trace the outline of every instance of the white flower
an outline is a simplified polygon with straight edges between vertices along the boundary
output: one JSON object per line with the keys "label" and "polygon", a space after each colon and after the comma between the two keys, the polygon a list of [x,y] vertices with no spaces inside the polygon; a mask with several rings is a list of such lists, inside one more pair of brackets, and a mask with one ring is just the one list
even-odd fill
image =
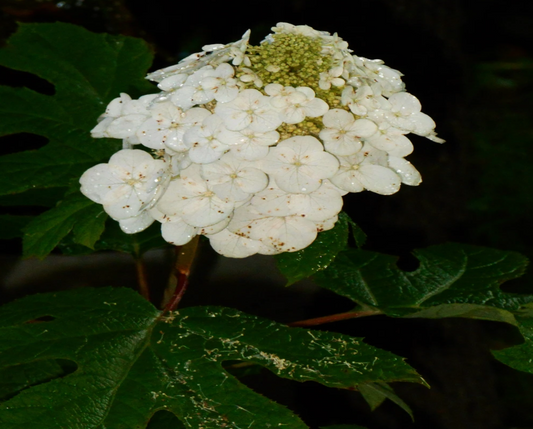
{"label": "white flower", "polygon": [[[108,164],[99,164],[86,171],[80,179],[82,193],[95,202],[102,204],[106,212],[115,220],[122,220],[138,216],[141,212],[149,208],[155,203],[166,183],[167,175],[167,164],[162,160],[155,160],[147,153],[141,150],[121,150],[111,157]],[[132,229],[138,228],[132,225]]]}
{"label": "white flower", "polygon": [[252,70],[248,68],[241,68],[242,74],[239,79],[243,82],[246,83],[253,82],[254,84],[257,88],[261,88],[263,86],[263,82],[262,81],[256,73]]}
{"label": "white flower", "polygon": [[305,194],[288,193],[274,186],[270,186],[266,189],[253,197],[251,204],[256,212],[262,215],[274,217],[296,215],[317,222],[322,222],[338,214],[342,208],[343,202],[341,194],[337,187],[325,181],[318,190]]}
{"label": "white flower", "polygon": [[193,164],[182,172],[180,177],[170,183],[166,192],[158,203],[157,208],[160,212],[167,216],[172,217],[178,216],[190,226],[199,227],[204,227],[213,225],[223,220],[232,213],[234,207],[234,203],[225,201],[216,196],[209,184],[201,177],[198,165]]}
{"label": "white flower", "polygon": [[390,155],[398,157],[404,157],[413,152],[413,146],[410,140],[404,135],[407,132],[391,126],[387,123],[381,123],[378,130],[374,135],[365,138],[365,141],[377,149],[387,152]]}
{"label": "white flower", "polygon": [[260,133],[247,128],[239,131],[232,131],[224,129],[218,134],[218,138],[224,143],[231,146],[231,151],[237,158],[249,161],[253,161],[263,159],[267,155],[269,151],[268,147],[277,143],[280,138],[280,134],[276,131],[271,131],[264,133]]}
{"label": "white flower", "polygon": [[326,72],[320,73],[320,77],[319,86],[321,89],[326,90],[330,89],[332,85],[338,87],[342,87],[345,83],[344,79],[340,78],[343,73],[343,66],[336,66]]}
{"label": "white flower", "polygon": [[342,105],[349,107],[353,114],[363,117],[366,117],[368,113],[380,108],[387,102],[386,99],[379,94],[379,86],[374,84],[373,86],[365,85],[360,86],[355,93],[353,87],[347,85],[344,89],[341,98]]}
{"label": "white flower", "polygon": [[199,108],[194,108],[190,109],[185,112],[172,103],[168,102],[155,103],[150,111],[151,117],[142,123],[137,130],[136,135],[140,142],[145,146],[152,149],[162,149],[167,148],[177,152],[187,151],[188,147],[183,144],[183,136],[186,130],[187,130],[210,115],[210,112],[205,109]]}
{"label": "white flower", "polygon": [[268,183],[268,177],[264,172],[254,167],[254,164],[236,158],[232,153],[228,153],[219,160],[213,163],[207,164],[202,166],[202,176],[211,187],[217,196],[223,200],[232,201],[242,201],[247,199],[256,193],[264,189]]}
{"label": "white flower", "polygon": [[339,60],[343,59],[347,56],[349,56],[349,53],[353,51],[348,48],[348,43],[339,37],[337,33],[332,35],[326,34],[321,35],[322,41],[323,39],[322,53],[329,56],[335,60]]}
{"label": "white flower", "polygon": [[319,98],[315,98],[315,93],[310,87],[284,87],[278,84],[270,84],[265,87],[265,92],[271,96],[270,103],[279,113],[282,121],[288,124],[294,124],[302,122],[307,117],[317,117],[321,116],[328,111],[329,107],[327,103]]}
{"label": "white flower", "polygon": [[370,60],[363,57],[358,57],[354,55],[353,57],[356,64],[363,67],[367,77],[374,82],[379,83],[382,89],[382,93],[387,97],[397,92],[403,91],[405,87],[401,79],[402,73],[385,65],[382,60]]}
{"label": "white flower", "polygon": [[320,186],[323,179],[331,177],[337,172],[339,165],[337,159],[332,155],[324,152],[322,144],[315,138],[310,136],[297,136],[285,140],[281,142],[275,147],[270,149],[269,154],[262,163],[263,170],[271,175],[274,179],[279,187],[287,192],[298,193],[308,193],[317,190]]}
{"label": "white flower", "polygon": [[390,195],[398,191],[401,183],[401,177],[388,167],[386,152],[385,153],[365,144],[361,150],[357,154],[349,156],[339,157],[340,163],[340,167],[338,173],[330,179],[332,183],[341,189],[350,192],[360,192],[366,189],[373,192],[384,195]]}
{"label": "white flower", "polygon": [[213,98],[220,102],[228,102],[236,98],[239,92],[239,87],[236,80],[233,78],[235,71],[229,64],[225,63],[219,65],[212,76],[205,77],[200,81],[200,85],[204,90],[207,93],[213,96]]}
{"label": "white flower", "polygon": [[126,139],[132,144],[139,143],[135,136],[137,130],[150,114],[148,110],[148,105],[158,96],[154,94],[142,96],[139,100],[132,100],[129,95],[122,93],[121,96],[111,101],[107,108],[105,113],[100,117],[98,125],[91,130],[92,137],[97,138],[107,137],[109,138]]}
{"label": "white flower", "polygon": [[215,73],[211,66],[206,66],[195,72],[190,76],[187,79],[183,85],[172,93],[170,99],[175,105],[184,109],[189,109],[195,105],[208,103],[214,99],[214,92],[206,89],[201,84],[203,79],[209,76],[213,76]]}
{"label": "white flower", "polygon": [[223,153],[230,148],[220,140],[219,135],[224,128],[224,124],[221,118],[216,115],[210,115],[203,120],[202,124],[193,127],[186,131],[184,135],[184,143],[190,148],[189,153],[190,160],[195,163],[200,164],[209,163],[215,161],[221,157]]}
{"label": "white flower", "polygon": [[341,109],[331,109],[323,117],[324,128],[319,135],[322,140],[327,151],[335,155],[344,156],[353,154],[359,151],[362,146],[362,138],[372,136],[377,130],[377,125],[373,122],[367,119],[358,119],[357,121],[351,113]]}
{"label": "white flower", "polygon": [[265,132],[273,131],[280,126],[282,122],[277,111],[272,108],[269,101],[269,97],[264,96],[258,91],[254,89],[246,89],[241,91],[237,98],[227,103],[218,104],[215,109],[215,113],[223,119],[225,126],[230,130],[237,131],[249,127],[252,131]]}

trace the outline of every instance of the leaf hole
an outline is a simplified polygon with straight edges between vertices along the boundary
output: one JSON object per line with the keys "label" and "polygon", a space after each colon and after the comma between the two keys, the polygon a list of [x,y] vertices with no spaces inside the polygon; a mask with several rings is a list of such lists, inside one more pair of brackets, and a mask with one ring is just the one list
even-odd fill
{"label": "leaf hole", "polygon": [[17,133],[1,137],[2,147],[0,154],[5,155],[14,153],[21,152],[20,148],[24,148],[24,150],[36,150],[41,148],[48,144],[48,138],[35,134],[29,133]]}
{"label": "leaf hole", "polygon": [[50,322],[55,320],[56,319],[54,316],[46,315],[47,316],[42,316],[38,318],[29,320],[24,323],[26,324],[41,323],[46,322]]}
{"label": "leaf hole", "polygon": [[418,259],[411,253],[405,253],[400,255],[398,260],[396,264],[399,269],[405,272],[411,272],[415,271],[420,267],[420,263]]}
{"label": "leaf hole", "polygon": [[0,74],[3,76],[2,83],[13,87],[26,87],[34,91],[42,94],[51,96],[55,94],[55,86],[46,80],[28,72],[14,70],[0,65]]}
{"label": "leaf hole", "polygon": [[185,429],[185,427],[181,421],[172,413],[164,410],[160,410],[155,413],[151,418],[146,428],[147,429],[167,428],[180,429]]}

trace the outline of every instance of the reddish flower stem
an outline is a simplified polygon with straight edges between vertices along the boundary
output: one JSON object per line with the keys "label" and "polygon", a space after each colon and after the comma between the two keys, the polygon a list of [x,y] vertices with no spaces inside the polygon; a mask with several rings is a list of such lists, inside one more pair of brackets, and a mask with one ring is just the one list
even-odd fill
{"label": "reddish flower stem", "polygon": [[173,311],[176,309],[184,294],[189,284],[189,277],[196,252],[198,244],[198,240],[199,236],[197,236],[188,243],[180,247],[176,247],[176,262],[174,268],[172,286],[174,290],[171,297],[164,307],[163,314]]}
{"label": "reddish flower stem", "polygon": [[148,283],[147,277],[146,266],[141,256],[135,259],[135,263],[137,275],[138,282],[139,292],[147,301],[150,301],[150,289]]}
{"label": "reddish flower stem", "polygon": [[288,323],[287,326],[294,327],[301,327],[314,326],[329,323],[356,318],[364,317],[382,314],[382,312],[378,310],[368,310],[364,311],[354,312],[356,311],[335,314],[331,315]]}

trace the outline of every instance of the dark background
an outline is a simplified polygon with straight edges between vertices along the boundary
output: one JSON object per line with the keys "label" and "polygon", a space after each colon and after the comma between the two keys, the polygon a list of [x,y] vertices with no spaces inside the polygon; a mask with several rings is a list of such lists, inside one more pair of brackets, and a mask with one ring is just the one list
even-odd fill
{"label": "dark background", "polygon": [[[424,182],[418,187],[403,186],[399,193],[386,197],[368,193],[346,196],[346,210],[369,236],[366,248],[399,255],[401,268],[416,269],[416,262],[409,252],[415,248],[452,241],[518,251],[532,257],[533,221],[533,2],[487,0],[363,0],[316,2],[296,0],[258,2],[65,0],[60,2],[0,0],[0,43],[16,30],[16,22],[72,22],[94,31],[142,37],[152,45],[156,55],[154,70],[168,65],[208,44],[235,41],[250,27],[252,31],[252,43],[259,43],[277,21],[311,25],[314,29],[338,33],[358,56],[383,59],[387,65],[403,72],[407,91],[421,99],[423,111],[435,119],[439,136],[448,140],[443,146],[417,136],[410,136],[416,149],[408,158],[421,172]],[[533,428],[533,377],[504,367],[492,358],[489,351],[521,341],[513,328],[496,323],[457,319],[437,321],[396,320],[377,317],[327,325],[328,329],[366,337],[367,342],[407,357],[433,388],[400,384],[393,387],[415,412],[415,424],[396,406],[387,402],[372,414],[356,392],[334,391],[312,383],[301,384],[279,380],[265,372],[242,379],[253,388],[291,407],[313,428],[326,424],[359,423],[372,429],[415,428]],[[251,258],[249,264],[258,264],[255,273],[243,270],[244,261],[216,262],[212,271],[204,271],[196,276],[199,286],[190,290],[183,305],[212,304],[227,305],[284,322],[349,310],[350,303],[334,295],[305,285],[290,289],[273,286],[257,273],[269,269],[269,258]],[[59,288],[58,280],[70,274],[69,268],[39,281],[40,290]],[[158,283],[166,258],[149,260],[152,280]],[[531,274],[507,286],[516,291],[532,292]],[[9,241],[0,249],[7,258],[21,251],[18,241]],[[20,76],[3,68],[3,84]],[[205,245],[202,258],[212,261],[215,256]],[[134,281],[129,273],[117,283]],[[91,279],[87,285],[96,285],[105,280]]]}

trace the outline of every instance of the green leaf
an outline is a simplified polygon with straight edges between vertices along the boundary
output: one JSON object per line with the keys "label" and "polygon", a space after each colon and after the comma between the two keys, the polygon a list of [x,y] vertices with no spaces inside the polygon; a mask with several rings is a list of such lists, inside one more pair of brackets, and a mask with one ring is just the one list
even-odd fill
{"label": "green leaf", "polygon": [[9,239],[22,237],[23,233],[23,229],[35,216],[0,215],[0,239]]}
{"label": "green leaf", "polygon": [[[319,285],[351,299],[362,305],[380,310],[391,316],[413,316],[426,314],[431,317],[478,317],[493,320],[512,319],[512,315],[502,312],[518,309],[523,303],[531,301],[532,297],[506,293],[499,288],[500,284],[523,274],[528,261],[525,257],[517,253],[474,246],[451,243],[443,245],[434,246],[414,252],[420,263],[419,268],[412,272],[404,272],[396,266],[397,257],[368,251],[350,249],[340,253],[328,269],[315,275],[315,279]],[[481,310],[480,306],[497,308],[502,311]],[[452,303],[454,307],[444,307]]]}
{"label": "green leaf", "polygon": [[364,246],[367,237],[363,230],[347,215],[345,215],[348,221],[355,243],[358,248],[362,248]]}
{"label": "green leaf", "polygon": [[500,308],[474,304],[441,304],[404,316],[408,318],[422,318],[435,319],[455,317],[471,318],[475,319],[501,322],[516,325],[515,315],[511,312]]}
{"label": "green leaf", "polygon": [[95,250],[111,250],[133,254],[134,257],[139,257],[148,250],[160,247],[168,247],[169,243],[164,240],[161,235],[161,226],[158,222],[154,222],[149,228],[137,234],[125,235],[116,221],[109,219],[107,223],[105,232],[95,246]]}
{"label": "green leaf", "polygon": [[[32,73],[54,84],[55,95],[45,95],[26,88],[0,87],[0,118],[0,134],[32,133],[46,137],[49,141],[45,146],[37,150],[18,152],[0,157],[0,167],[3,173],[0,185],[0,196],[46,189],[76,186],[82,173],[93,165],[107,161],[122,145],[117,139],[91,139],[90,132],[108,103],[122,92],[133,94],[152,92],[156,89],[143,78],[152,60],[152,55],[145,41],[128,37],[92,33],[80,27],[63,23],[50,24],[22,24],[0,52],[0,64],[13,69]],[[53,249],[70,231],[74,231],[74,242],[92,248],[102,231],[102,218],[79,225],[74,222],[90,220],[89,213],[97,217],[96,208],[87,209],[84,216],[71,217],[65,211],[71,201],[67,200],[33,222],[28,229],[28,235],[24,241],[25,255],[43,257]],[[43,231],[38,231],[41,223]]]}
{"label": "green leaf", "polygon": [[42,360],[24,364],[12,366],[0,370],[0,401],[4,400],[8,397],[20,392],[26,388],[41,382],[48,381],[63,374],[62,367],[53,360]]}
{"label": "green leaf", "polygon": [[413,414],[410,408],[402,399],[398,397],[390,386],[383,382],[371,382],[369,383],[365,383],[358,386],[358,390],[360,391],[364,398],[370,406],[371,410],[374,411],[378,406],[382,404],[384,400],[388,398],[399,406],[408,413],[412,420],[414,420]]}
{"label": "green leaf", "polygon": [[238,360],[261,365],[281,377],[299,381],[315,381],[331,387],[352,389],[363,383],[382,381],[406,381],[424,383],[419,375],[398,356],[365,344],[358,339],[335,333],[291,328],[231,309],[210,307],[187,308],[165,316],[130,289],[81,289],[51,294],[34,295],[11,303],[0,309],[0,368],[11,368],[51,359],[65,359],[76,363],[77,369],[66,376],[30,387],[0,405],[0,426],[4,429],[55,429],[59,427],[77,427],[87,429],[145,428],[152,415],[161,410],[169,411],[178,417],[186,428],[219,428],[225,425],[236,427],[259,428],[285,426],[295,429],[306,427],[299,418],[283,407],[252,391],[223,369],[222,362]]}
{"label": "green leaf", "polygon": [[[110,250],[127,253],[131,254],[134,258],[138,258],[147,251],[153,249],[161,247],[168,247],[171,245],[163,239],[161,235],[161,226],[158,222],[154,222],[150,227],[140,233],[132,234],[125,234],[120,228],[118,222],[108,217],[107,218],[104,231],[98,240],[94,245],[94,250],[100,251],[103,250]],[[68,236],[60,242],[58,247],[64,255],[80,255],[92,253],[91,249],[75,242],[73,236]]]}
{"label": "green leaf", "polygon": [[524,343],[519,345],[492,352],[493,354],[498,360],[511,367],[518,370],[533,374],[533,313],[531,309],[521,317],[516,317],[518,329],[524,338]]}
{"label": "green leaf", "polygon": [[[24,192],[31,189],[39,188],[43,189],[57,187],[63,188],[69,186],[71,182],[77,182],[85,170],[99,163],[108,161],[109,157],[119,149],[119,143],[115,141],[110,143],[109,139],[97,141],[88,135],[79,133],[74,142],[69,142],[53,140],[40,150],[21,152],[7,155],[0,157],[0,168],[4,174],[0,183],[0,195]],[[79,144],[79,147],[72,147],[71,143]]]}
{"label": "green leaf", "polygon": [[42,259],[55,248],[61,240],[72,231],[74,231],[74,242],[92,248],[102,232],[107,216],[100,205],[95,204],[80,193],[71,194],[58,204],[58,206],[40,215],[26,226],[24,240],[24,257],[34,256]]}
{"label": "green leaf", "polygon": [[291,285],[298,281],[309,277],[319,271],[326,269],[336,257],[338,253],[346,247],[348,238],[348,226],[351,221],[349,217],[344,212],[340,212],[338,220],[333,229],[319,233],[317,238],[311,245],[306,248],[296,252],[286,252],[275,256],[278,268],[283,275],[287,278],[287,286]]}

